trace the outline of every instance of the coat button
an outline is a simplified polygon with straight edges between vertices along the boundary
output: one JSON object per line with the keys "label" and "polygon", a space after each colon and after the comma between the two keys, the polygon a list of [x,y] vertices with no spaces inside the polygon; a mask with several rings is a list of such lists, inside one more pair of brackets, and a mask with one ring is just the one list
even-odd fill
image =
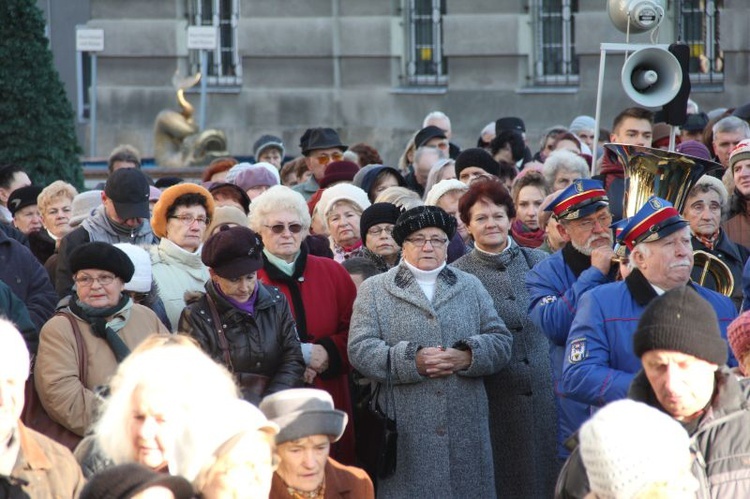
{"label": "coat button", "polygon": [[509,295],[507,299],[511,301],[515,301],[516,297],[513,295]]}
{"label": "coat button", "polygon": [[441,427],[436,430],[436,434],[439,436],[443,436],[446,434],[446,430],[443,428]]}
{"label": "coat button", "polygon": [[261,367],[261,362],[256,362],[256,367]]}
{"label": "coat button", "polygon": [[439,390],[434,393],[438,396],[442,396],[443,394],[444,393],[440,390]]}

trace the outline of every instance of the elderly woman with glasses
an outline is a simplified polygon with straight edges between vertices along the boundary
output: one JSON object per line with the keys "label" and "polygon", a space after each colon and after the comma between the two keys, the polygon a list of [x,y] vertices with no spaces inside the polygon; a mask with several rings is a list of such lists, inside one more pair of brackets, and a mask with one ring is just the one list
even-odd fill
{"label": "elderly woman with glasses", "polygon": [[205,284],[205,292],[187,297],[188,305],[182,313],[178,330],[194,337],[206,353],[233,372],[246,400],[257,405],[264,396],[285,389],[301,386],[305,368],[295,325],[287,300],[277,289],[258,282],[257,273],[263,264],[262,254],[263,244],[255,232],[245,227],[225,227],[207,240],[202,253],[203,262],[208,266],[211,279]]}
{"label": "elderly woman with glasses", "polygon": [[161,238],[159,244],[152,247],[150,251],[153,268],[153,278],[159,289],[170,323],[175,327],[185,306],[184,296],[186,292],[200,292],[210,277],[208,269],[201,260],[201,250],[207,229],[214,211],[214,200],[211,194],[204,188],[195,184],[185,183],[171,186],[163,192],[154,208],[151,223],[155,235]]}
{"label": "elderly woman with glasses", "polygon": [[[447,245],[456,230],[456,220],[436,206],[423,206],[410,209],[401,215],[395,225],[393,237],[402,247],[402,263],[385,273],[369,278],[360,286],[353,314],[348,348],[352,366],[369,379],[382,383],[391,376],[394,407],[389,408],[389,417],[395,418],[398,431],[398,449],[395,473],[391,477],[378,480],[378,495],[382,497],[495,497],[492,448],[490,442],[488,401],[485,389],[485,377],[500,371],[510,360],[512,337],[492,305],[492,299],[476,277],[446,265]],[[380,406],[384,405],[387,390],[380,388]]]}
{"label": "elderly woman with glasses", "polygon": [[398,207],[390,203],[376,203],[364,210],[360,219],[360,229],[363,239],[364,248],[362,256],[371,261],[382,273],[393,267],[399,262],[401,255],[401,249],[392,236],[394,226],[401,212]]}
{"label": "elderly woman with glasses", "polygon": [[[263,243],[263,267],[258,273],[261,282],[275,286],[286,296],[295,318],[306,368],[304,375],[305,382],[330,393],[337,408],[351,414],[351,407],[348,377],[350,369],[347,353],[347,345],[351,312],[356,292],[354,284],[346,270],[339,264],[328,258],[312,256],[302,243],[309,231],[311,218],[303,196],[284,186],[274,186],[255,201],[250,218],[250,227],[261,236]],[[354,462],[354,449],[353,432],[348,428],[342,439],[333,447],[332,456],[346,464]]]}
{"label": "elderly woman with glasses", "polygon": [[[95,417],[100,399],[95,392],[95,388],[107,384],[121,362],[140,343],[152,333],[169,333],[154,312],[143,306],[133,303],[123,286],[132,279],[134,268],[132,262],[122,250],[102,241],[82,244],[71,253],[70,264],[75,284],[74,291],[66,305],[42,327],[35,371],[35,383],[41,401],[51,418],[78,435],[83,436]],[[79,351],[84,352],[85,358],[79,358]],[[79,378],[82,371],[86,379]],[[85,369],[78,367],[84,362]]]}

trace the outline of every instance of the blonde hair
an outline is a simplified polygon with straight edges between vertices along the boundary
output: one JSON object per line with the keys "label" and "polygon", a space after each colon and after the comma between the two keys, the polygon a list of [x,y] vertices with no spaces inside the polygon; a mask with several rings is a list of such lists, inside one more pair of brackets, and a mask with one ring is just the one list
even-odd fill
{"label": "blonde hair", "polygon": [[62,198],[66,198],[72,203],[73,200],[78,193],[74,186],[61,180],[58,180],[53,182],[41,191],[37,198],[37,203],[39,211],[43,216],[46,212],[47,208],[54,202]]}
{"label": "blonde hair", "polygon": [[118,464],[135,461],[134,451],[128,430],[133,410],[133,395],[138,391],[144,390],[150,393],[157,393],[161,402],[175,412],[169,423],[177,426],[189,424],[191,415],[207,406],[218,406],[222,400],[238,398],[238,391],[232,375],[222,366],[215,362],[199,349],[192,340],[182,335],[155,335],[145,340],[144,344],[134,350],[119,366],[110,383],[111,395],[105,402],[94,430],[97,442],[104,453]]}

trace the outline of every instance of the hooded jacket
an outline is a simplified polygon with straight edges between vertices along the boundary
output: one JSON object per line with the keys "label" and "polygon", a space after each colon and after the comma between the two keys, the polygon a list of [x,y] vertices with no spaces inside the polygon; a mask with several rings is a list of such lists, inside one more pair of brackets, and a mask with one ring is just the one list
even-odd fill
{"label": "hooded jacket", "polygon": [[73,282],[69,259],[73,250],[83,244],[97,241],[106,242],[111,244],[120,243],[130,243],[136,245],[151,245],[157,241],[147,220],[137,227],[126,233],[117,230],[107,216],[104,206],[99,206],[92,215],[83,221],[80,226],[69,233],[61,241],[58,253],[55,287],[57,294],[61,297],[71,294]]}

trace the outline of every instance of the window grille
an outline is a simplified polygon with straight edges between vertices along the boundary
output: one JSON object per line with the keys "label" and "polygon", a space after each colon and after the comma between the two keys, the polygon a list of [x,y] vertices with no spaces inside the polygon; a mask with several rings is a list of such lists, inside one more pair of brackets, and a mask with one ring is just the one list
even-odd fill
{"label": "window grille", "polygon": [[443,16],[446,12],[446,0],[407,0],[407,55],[406,72],[409,85],[419,86],[442,85],[447,84],[447,66],[443,51]]}
{"label": "window grille", "polygon": [[539,85],[550,85],[555,86],[578,85],[579,62],[575,52],[575,38],[574,13],[577,9],[577,0],[531,0],[534,38],[534,84]]}
{"label": "window grille", "polygon": [[677,0],[677,19],[678,39],[686,43],[690,48],[689,72],[692,84],[723,84],[723,55],[720,44],[719,15],[720,2],[712,0]]}
{"label": "window grille", "polygon": [[[242,82],[242,67],[241,60],[238,50],[238,37],[237,33],[239,16],[239,0],[190,0],[188,6],[189,22],[195,26],[214,26],[218,28],[219,43],[216,50],[207,52],[207,85],[214,87],[240,86]],[[189,56],[190,68],[192,74],[200,72],[200,57],[198,51],[192,50]]]}

